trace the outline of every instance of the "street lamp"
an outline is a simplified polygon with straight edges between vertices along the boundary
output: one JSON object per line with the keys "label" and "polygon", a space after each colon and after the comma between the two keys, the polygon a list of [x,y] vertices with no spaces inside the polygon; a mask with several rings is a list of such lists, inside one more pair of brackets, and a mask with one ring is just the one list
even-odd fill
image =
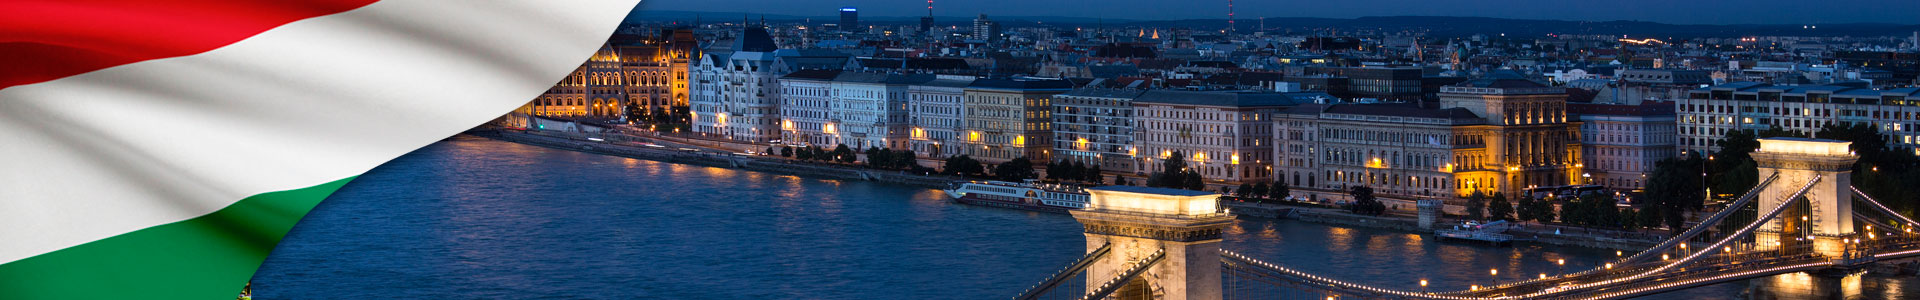
{"label": "street lamp", "polygon": [[1714,159],[1714,155],[1708,155],[1708,162],[1702,164],[1702,187],[1704,192],[1703,199],[1711,200],[1713,196],[1711,190],[1710,184],[1708,176],[1710,172],[1711,163]]}
{"label": "street lamp", "polygon": [[1424,279],[1420,279],[1419,283],[1421,287],[1421,292],[1426,294],[1426,290],[1428,285],[1428,280]]}

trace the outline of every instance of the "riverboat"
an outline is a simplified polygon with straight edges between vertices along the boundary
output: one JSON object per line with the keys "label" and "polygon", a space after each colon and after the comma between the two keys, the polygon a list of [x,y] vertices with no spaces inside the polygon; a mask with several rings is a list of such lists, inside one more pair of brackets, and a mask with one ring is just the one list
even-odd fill
{"label": "riverboat", "polygon": [[976,181],[957,184],[952,188],[944,191],[956,202],[973,205],[1008,208],[1053,213],[1066,213],[1071,210],[1086,208],[1090,196],[1082,187],[1071,185],[1042,183],[1032,180],[1024,182],[984,181]]}

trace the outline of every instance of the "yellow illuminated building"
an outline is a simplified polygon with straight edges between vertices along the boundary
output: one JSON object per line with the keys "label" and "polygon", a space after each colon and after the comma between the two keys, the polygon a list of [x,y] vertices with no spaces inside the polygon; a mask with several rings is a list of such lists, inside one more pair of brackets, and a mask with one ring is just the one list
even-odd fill
{"label": "yellow illuminated building", "polygon": [[1275,176],[1294,186],[1328,190],[1344,190],[1356,186],[1368,186],[1383,194],[1422,197],[1466,196],[1476,191],[1488,194],[1499,192],[1515,196],[1529,188],[1577,184],[1582,172],[1579,122],[1566,119],[1565,91],[1518,79],[1476,80],[1442,89],[1442,108],[1434,109],[1402,104],[1362,104],[1306,105],[1275,115],[1274,156],[1278,159]]}
{"label": "yellow illuminated building", "polygon": [[687,104],[687,63],[694,54],[691,31],[683,30],[664,30],[655,35],[616,34],[583,64],[543,94],[515,111],[519,113],[547,117],[609,119],[625,117],[638,121],[670,118],[676,112],[684,112]]}

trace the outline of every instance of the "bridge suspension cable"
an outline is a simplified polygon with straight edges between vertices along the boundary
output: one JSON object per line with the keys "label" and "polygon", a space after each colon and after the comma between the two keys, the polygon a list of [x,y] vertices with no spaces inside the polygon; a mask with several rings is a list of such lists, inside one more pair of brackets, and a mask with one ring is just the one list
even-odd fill
{"label": "bridge suspension cable", "polygon": [[[1483,289],[1429,293],[1383,288],[1332,279],[1264,262],[1227,250],[1221,250],[1223,258],[1253,268],[1302,281],[1308,285],[1317,285],[1351,294],[1369,294],[1408,299],[1506,299],[1550,297],[1562,294],[1576,293],[1591,289],[1611,287],[1656,275],[1693,263],[1715,252],[1710,250],[1695,252],[1679,260],[1665,263],[1651,268],[1609,264],[1604,267],[1573,274],[1550,277],[1546,280],[1563,280],[1590,275],[1603,275],[1609,272],[1629,272],[1633,273],[1605,275],[1611,278],[1573,286],[1568,288],[1545,289],[1526,294],[1510,295],[1503,291],[1542,281],[1538,279]],[[1779,205],[1768,210],[1765,215],[1748,224],[1736,233],[1725,236],[1705,249],[1718,249],[1747,236],[1803,198],[1822,178],[1816,176]],[[1750,196],[1742,202],[1740,206],[1751,201]],[[1707,227],[1715,224],[1703,223],[1698,227]],[[1717,219],[1724,219],[1726,214],[1719,214]],[[1674,284],[1696,281],[1675,281]],[[1738,209],[1738,205],[1728,210]]]}
{"label": "bridge suspension cable", "polygon": [[1613,263],[1623,265],[1651,259],[1655,253],[1662,253],[1675,246],[1689,241],[1713,227],[1728,217],[1734,214],[1748,203],[1756,198],[1760,192],[1773,183],[1780,177],[1779,173],[1775,172],[1721,211],[1700,222],[1692,228],[1655,246]]}
{"label": "bridge suspension cable", "polygon": [[1111,251],[1111,243],[1107,243],[1086,254],[1082,258],[1057,272],[1014,298],[1020,300],[1032,300],[1048,293],[1069,279],[1075,278],[1077,274],[1085,270],[1095,262],[1106,255]]}
{"label": "bridge suspension cable", "polygon": [[[1858,189],[1849,187],[1858,200],[1893,218],[1875,219],[1856,211],[1847,216],[1863,220],[1867,230],[1856,232],[1844,227],[1842,233],[1814,234],[1819,227],[1806,219],[1815,200],[1807,197],[1826,176],[1813,175],[1770,207],[1759,207],[1759,195],[1782,177],[1776,172],[1726,207],[1686,231],[1639,253],[1584,271],[1464,290],[1427,292],[1424,279],[1419,292],[1367,285],[1329,278],[1264,262],[1226,249],[1219,250],[1223,271],[1276,288],[1366,298],[1467,300],[1471,299],[1614,299],[1642,296],[1730,281],[1797,272],[1830,269],[1850,269],[1878,260],[1920,257],[1920,236],[1910,232],[1890,232],[1883,236],[1873,231],[1873,225],[1891,229],[1920,225],[1882,205]],[[1112,278],[1090,288],[1080,299],[1104,299],[1122,291],[1165,257],[1165,248],[1121,266]],[[1034,299],[1087,269],[1094,261],[1108,254],[1110,245],[1104,245],[1015,299]],[[1844,250],[1828,249],[1837,238]],[[1819,204],[1829,200],[1823,192]],[[1774,223],[1782,226],[1762,230]],[[1669,252],[1678,247],[1679,253]]]}
{"label": "bridge suspension cable", "polygon": [[1163,248],[1131,263],[1123,268],[1114,278],[1110,279],[1090,292],[1080,299],[1085,300],[1103,299],[1125,286],[1129,281],[1134,279],[1143,273],[1149,268],[1164,258],[1166,250]]}
{"label": "bridge suspension cable", "polygon": [[[1303,281],[1305,286],[1318,285],[1338,288],[1349,291],[1359,291],[1367,294],[1386,295],[1405,298],[1428,299],[1493,299],[1478,297],[1442,295],[1375,287],[1356,283],[1352,283],[1319,276],[1255,259],[1229,250],[1221,249],[1222,258],[1261,271],[1281,273],[1276,275],[1284,276]],[[1229,268],[1235,268],[1239,266],[1225,265]]]}
{"label": "bridge suspension cable", "polygon": [[1710,249],[1719,249],[1736,240],[1742,239],[1756,230],[1802,199],[1823,177],[1815,176],[1805,185],[1768,212],[1736,233],[1728,235],[1710,246],[1690,254],[1681,259],[1650,269],[1622,277],[1601,281],[1575,285],[1570,288],[1549,290],[1524,295],[1520,297],[1537,297],[1548,296],[1560,293],[1600,287],[1605,287],[1644,278],[1664,272],[1671,269],[1687,265],[1704,256],[1715,252]]}
{"label": "bridge suspension cable", "polygon": [[[1735,214],[1758,197],[1759,193],[1779,179],[1781,175],[1777,172],[1770,175],[1734,201],[1724,209],[1698,223],[1693,227],[1652,247],[1609,264],[1623,269],[1651,259],[1657,255],[1661,255],[1675,247],[1686,243],[1696,238]],[[1591,269],[1545,278],[1532,279],[1487,287],[1486,290],[1499,290],[1528,285],[1548,281],[1556,281],[1564,278],[1585,276],[1603,272],[1609,272],[1614,270],[1603,267],[1596,267]],[[1466,293],[1471,293],[1475,291],[1450,291],[1441,294]]]}
{"label": "bridge suspension cable", "polygon": [[1907,217],[1892,210],[1854,186],[1847,187],[1856,195],[1878,211],[1903,221],[1908,226],[1920,226],[1920,222],[1917,222]]}

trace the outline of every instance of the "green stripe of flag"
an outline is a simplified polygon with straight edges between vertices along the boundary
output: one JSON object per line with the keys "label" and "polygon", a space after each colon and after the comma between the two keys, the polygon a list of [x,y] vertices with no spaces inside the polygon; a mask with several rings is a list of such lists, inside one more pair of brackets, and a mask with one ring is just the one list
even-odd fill
{"label": "green stripe of flag", "polygon": [[262,261],[294,225],[315,206],[352,179],[351,177],[311,187],[254,195],[208,215],[168,224],[151,227],[0,265],[0,299],[233,299],[257,269]]}

